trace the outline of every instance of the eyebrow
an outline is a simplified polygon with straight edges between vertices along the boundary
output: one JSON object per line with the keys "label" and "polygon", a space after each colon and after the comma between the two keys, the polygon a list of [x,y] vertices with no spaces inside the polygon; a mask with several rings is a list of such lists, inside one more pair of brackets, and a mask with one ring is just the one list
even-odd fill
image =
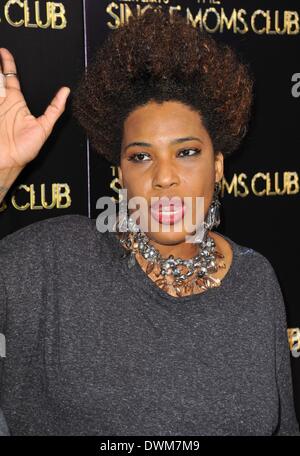
{"label": "eyebrow", "polygon": [[[171,141],[170,143],[171,145],[180,143],[188,141],[197,140],[203,143],[203,142],[200,138],[193,136],[187,136],[189,137],[176,138],[176,139]],[[131,142],[133,143],[129,143],[124,149],[124,153],[129,147],[134,146],[150,147],[153,146],[149,143],[143,142]]]}

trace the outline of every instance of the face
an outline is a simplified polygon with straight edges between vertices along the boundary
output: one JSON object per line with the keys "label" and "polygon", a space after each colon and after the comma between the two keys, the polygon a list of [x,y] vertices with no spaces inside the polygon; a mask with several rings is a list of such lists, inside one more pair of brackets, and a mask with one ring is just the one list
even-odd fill
{"label": "face", "polygon": [[[156,247],[185,244],[186,236],[192,234],[189,223],[184,224],[184,218],[189,215],[195,227],[199,220],[196,216],[196,197],[202,197],[205,216],[212,200],[215,182],[220,181],[223,175],[223,156],[221,152],[215,153],[210,136],[203,124],[199,113],[183,103],[175,101],[167,101],[160,104],[152,101],[145,105],[137,108],[129,114],[124,123],[123,135],[121,149],[121,160],[118,168],[119,178],[122,187],[126,189],[128,201],[133,197],[143,197],[148,204],[148,226],[143,229]],[[154,216],[150,206],[153,201],[157,201],[161,197],[173,198],[184,200],[186,204],[184,213],[180,220],[172,219],[157,220]],[[162,226],[168,224],[167,230]]]}

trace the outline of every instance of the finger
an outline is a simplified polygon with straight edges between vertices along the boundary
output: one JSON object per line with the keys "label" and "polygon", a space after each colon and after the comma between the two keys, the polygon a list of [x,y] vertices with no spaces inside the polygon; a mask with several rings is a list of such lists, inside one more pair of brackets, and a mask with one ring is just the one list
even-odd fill
{"label": "finger", "polygon": [[[13,56],[8,49],[4,48],[0,48],[0,55],[2,72],[3,74],[10,73],[10,72],[17,73],[17,71],[15,61]],[[19,90],[20,90],[20,85],[18,77],[14,75],[10,75],[5,77],[6,81],[6,88],[15,88]]]}
{"label": "finger", "polygon": [[67,87],[63,87],[59,89],[59,90],[48,106],[43,115],[38,118],[37,119],[43,128],[47,137],[51,132],[55,123],[62,113],[64,111],[67,98],[71,90]]}
{"label": "finger", "polygon": [[[5,98],[6,96],[6,79],[2,72],[1,58],[1,54],[0,56],[0,98]],[[1,52],[1,48],[0,50]]]}
{"label": "finger", "polygon": [[5,98],[6,96],[6,90],[5,86],[6,82],[5,78],[6,79],[4,75],[0,72],[0,98]]}

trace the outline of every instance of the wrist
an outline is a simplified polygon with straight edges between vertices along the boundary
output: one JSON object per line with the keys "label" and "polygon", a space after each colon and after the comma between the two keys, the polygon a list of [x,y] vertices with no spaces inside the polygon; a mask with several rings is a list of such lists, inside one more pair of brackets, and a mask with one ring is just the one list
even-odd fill
{"label": "wrist", "polygon": [[0,169],[0,201],[1,202],[8,191],[18,176],[24,168],[25,167],[13,167],[11,168]]}

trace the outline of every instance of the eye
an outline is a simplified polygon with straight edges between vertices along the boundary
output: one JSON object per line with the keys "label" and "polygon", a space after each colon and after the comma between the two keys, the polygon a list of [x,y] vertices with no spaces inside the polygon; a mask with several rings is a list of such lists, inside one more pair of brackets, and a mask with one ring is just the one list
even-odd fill
{"label": "eye", "polygon": [[[129,161],[138,162],[149,161],[147,160],[140,159],[141,157],[149,155],[148,154],[141,152],[133,154],[128,158]],[[192,154],[185,154],[181,157],[187,157],[194,156],[200,154],[201,150],[197,148],[194,148],[190,149],[185,149],[180,151],[179,154],[191,151],[195,152]]]}
{"label": "eye", "polygon": [[146,156],[146,154],[144,153],[136,153],[132,155],[128,158],[129,161],[140,162],[144,161],[146,160],[141,160],[137,159],[137,157]]}
{"label": "eye", "polygon": [[195,153],[191,155],[184,154],[183,157],[186,157],[198,155],[200,152],[200,150],[196,148],[192,149],[185,149],[179,152],[179,154],[185,152],[194,151]]}

